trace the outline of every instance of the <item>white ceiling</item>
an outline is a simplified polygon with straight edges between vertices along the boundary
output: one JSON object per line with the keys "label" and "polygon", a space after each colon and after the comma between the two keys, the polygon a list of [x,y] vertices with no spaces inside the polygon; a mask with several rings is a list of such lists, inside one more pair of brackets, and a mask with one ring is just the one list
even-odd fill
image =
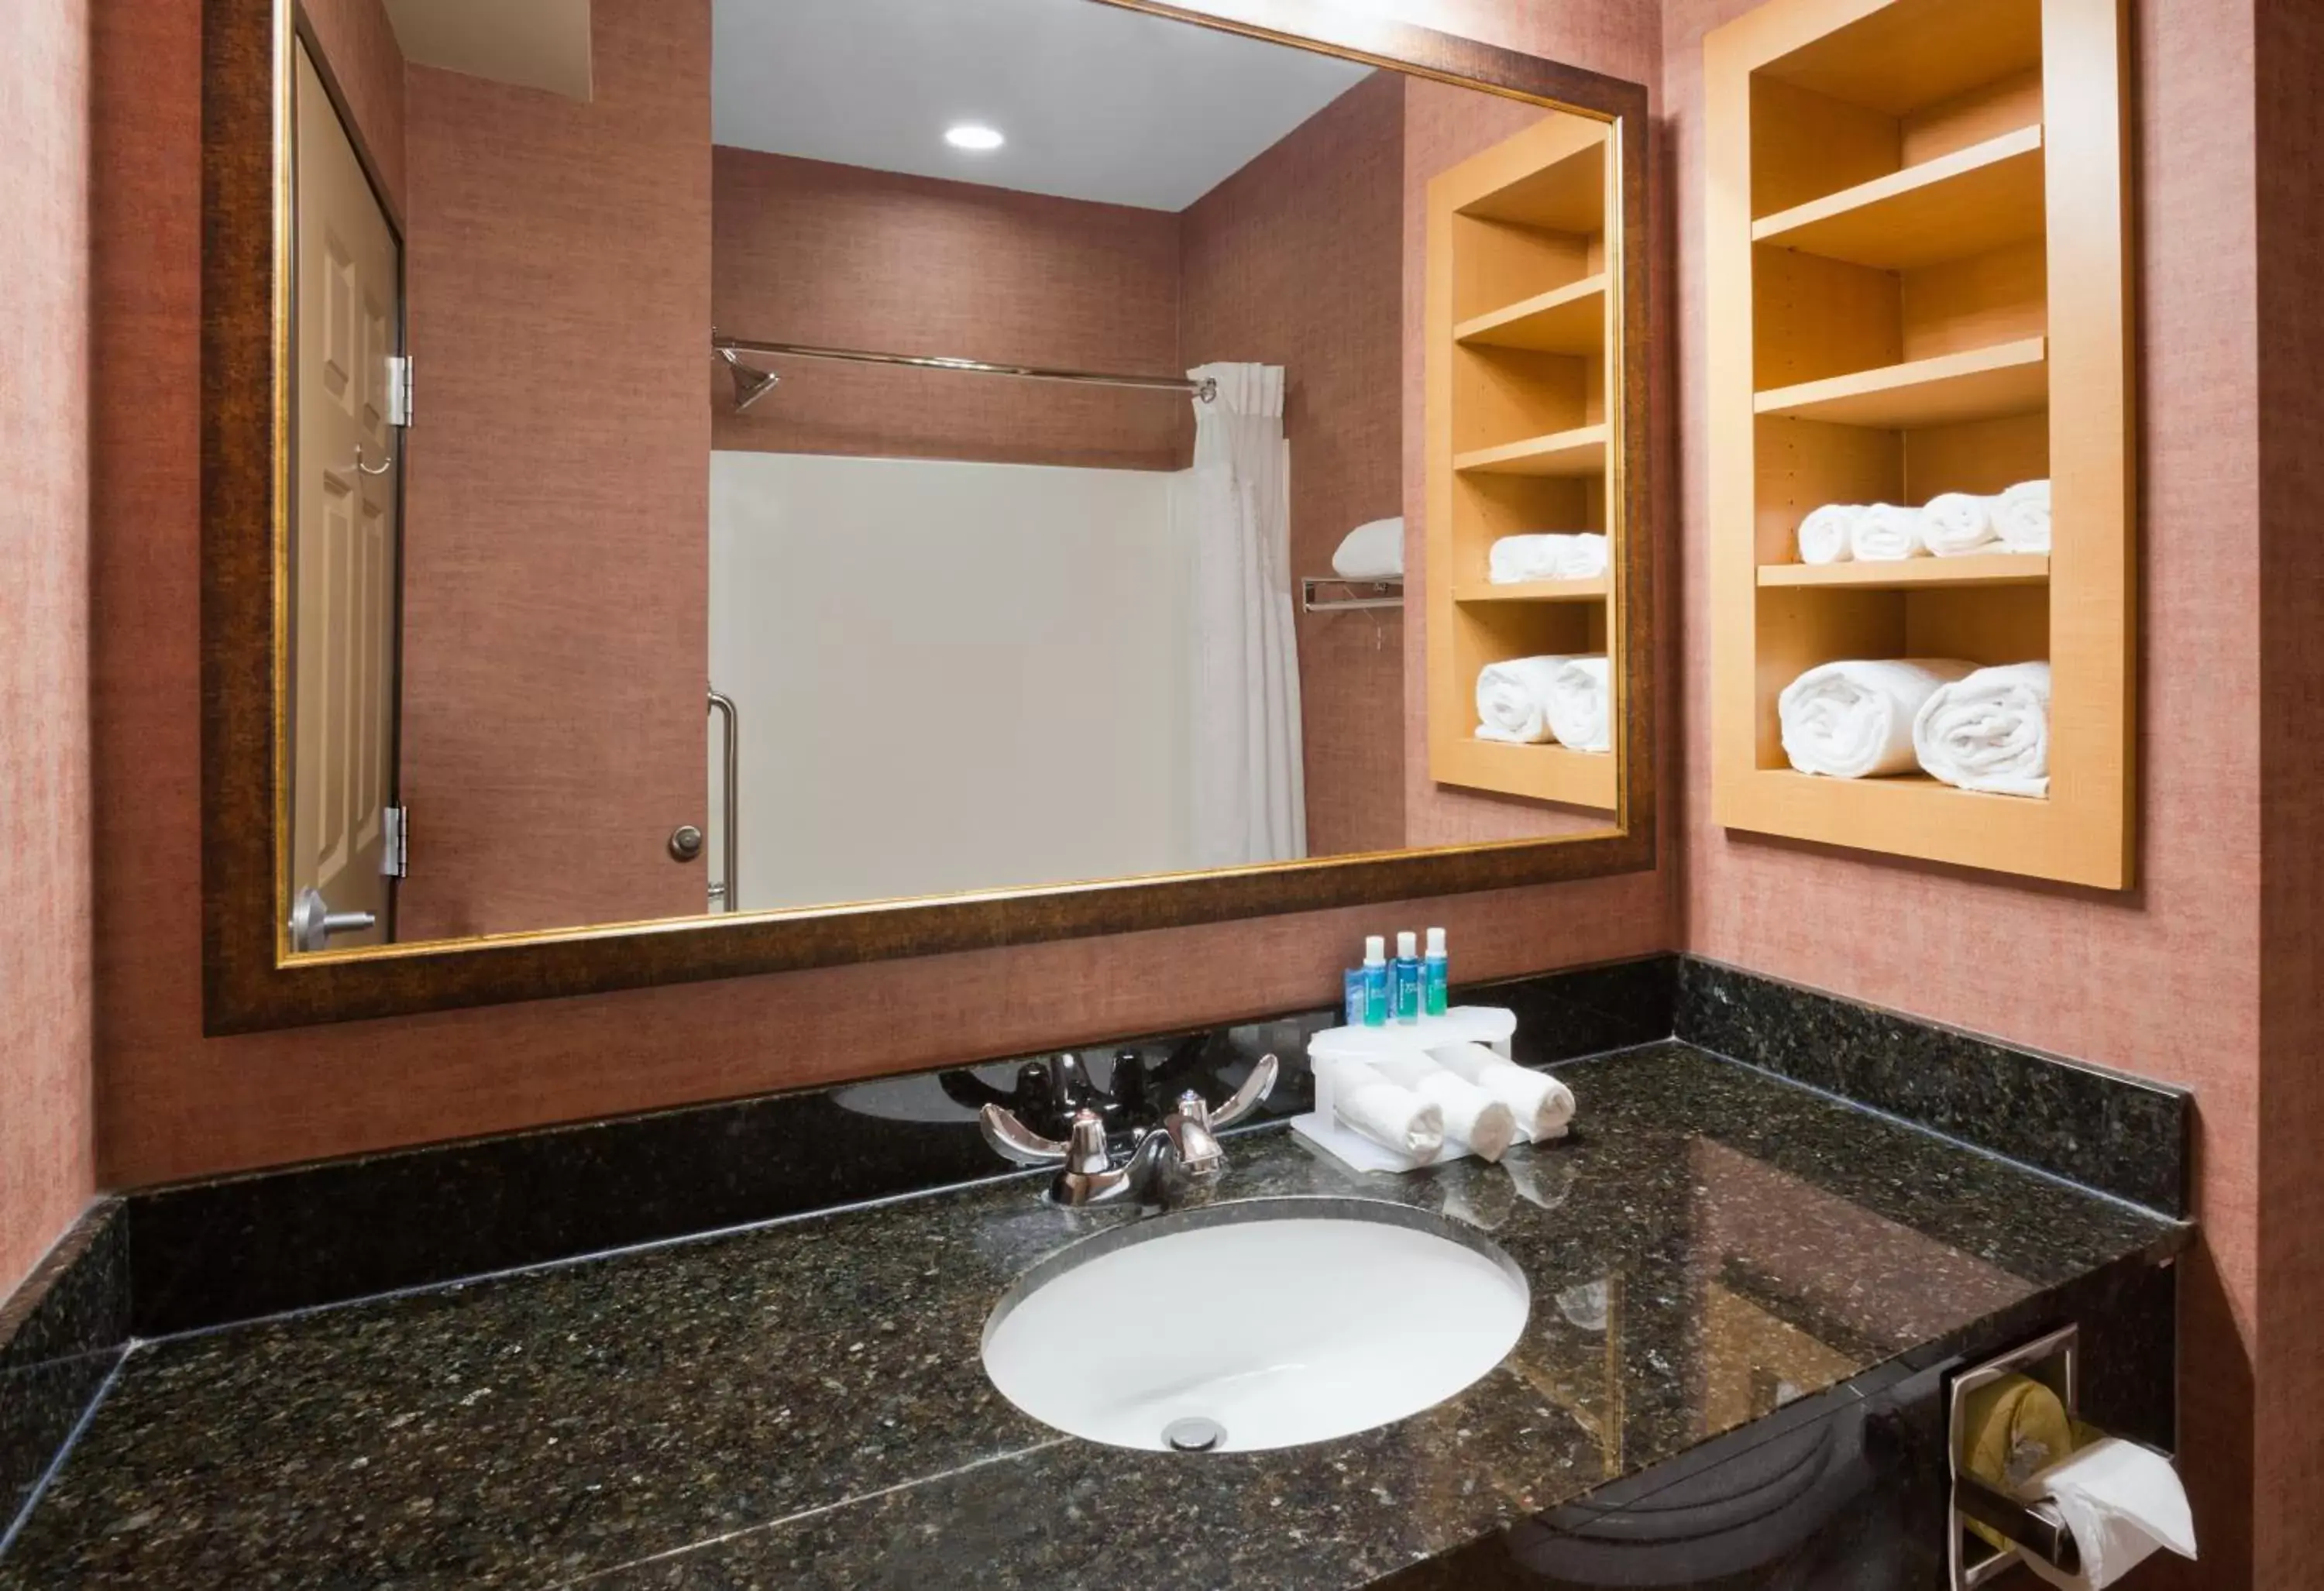
{"label": "white ceiling", "polygon": [[[1337,59],[1083,0],[715,0],[714,134],[719,143],[854,165],[1171,211],[1182,209],[1367,75],[1370,69]],[[945,128],[960,122],[984,122],[1007,136],[1005,147],[985,154],[955,151],[942,142]]]}
{"label": "white ceiling", "polygon": [[592,96],[591,0],[385,0],[386,11],[406,61],[586,99]]}

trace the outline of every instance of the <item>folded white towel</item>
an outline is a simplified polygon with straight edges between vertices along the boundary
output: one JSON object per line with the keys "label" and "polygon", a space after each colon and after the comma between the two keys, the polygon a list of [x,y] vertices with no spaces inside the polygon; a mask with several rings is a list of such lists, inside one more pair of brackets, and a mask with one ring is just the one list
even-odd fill
{"label": "folded white towel", "polygon": [[1860,505],[1828,504],[1814,509],[1802,520],[1796,534],[1800,562],[1815,566],[1849,560],[1852,556],[1851,540],[1854,526],[1865,510]]}
{"label": "folded white towel", "polygon": [[1442,1106],[1386,1079],[1366,1062],[1342,1059],[1332,1061],[1333,1112],[1342,1125],[1392,1151],[1422,1158],[1434,1154],[1443,1145],[1445,1130]]}
{"label": "folded white towel", "polygon": [[1782,691],[1778,704],[1782,743],[1792,767],[1802,772],[1849,778],[1908,772],[1915,766],[1914,716],[1941,685],[1972,674],[1975,664],[1946,659],[1838,661],[1810,668]]}
{"label": "folded white towel", "polygon": [[1489,1162],[1499,1162],[1516,1137],[1516,1119],[1508,1107],[1483,1090],[1453,1074],[1425,1053],[1416,1052],[1376,1057],[1369,1063],[1377,1073],[1441,1108],[1444,1137]]}
{"label": "folded white towel", "polygon": [[2051,490],[2048,479],[2022,482],[2005,490],[1994,506],[1997,532],[2011,552],[2047,554],[2052,548]]}
{"label": "folded white towel", "polygon": [[1609,544],[1607,535],[1600,532],[1582,532],[1568,536],[1558,552],[1555,578],[1572,580],[1597,578],[1606,574],[1609,561]]}
{"label": "folded white towel", "polygon": [[1345,579],[1385,579],[1400,577],[1404,572],[1405,524],[1400,515],[1360,524],[1346,535],[1333,556],[1332,563],[1335,575]]}
{"label": "folded white towel", "polygon": [[1921,538],[1932,555],[1940,557],[1965,556],[1986,549],[1999,538],[1991,510],[1997,500],[1962,492],[1947,492],[1932,498],[1921,510]]}
{"label": "folded white towel", "polygon": [[1853,559],[1860,561],[1895,561],[1923,555],[1928,551],[1922,539],[1920,510],[1886,503],[1876,503],[1864,508],[1850,527],[1850,547]]}
{"label": "folded white towel", "polygon": [[1513,584],[1561,578],[1560,569],[1575,538],[1567,533],[1534,533],[1499,538],[1489,546],[1488,556],[1488,578],[1491,584]]}
{"label": "folded white towel", "polygon": [[1448,1071],[1489,1093],[1511,1109],[1520,1141],[1532,1142],[1563,1136],[1575,1111],[1575,1099],[1569,1089],[1547,1074],[1517,1065],[1482,1045],[1470,1043],[1432,1048],[1428,1054]]}
{"label": "folded white towel", "polygon": [[2035,797],[2048,795],[2047,757],[2051,676],[2050,664],[2037,661],[1979,669],[1932,693],[1920,706],[1913,723],[1912,741],[1921,767],[1932,776],[1962,789]]}
{"label": "folded white towel", "polygon": [[1562,655],[1517,658],[1486,666],[1478,676],[1475,703],[1480,722],[1477,738],[1510,743],[1540,743],[1552,738],[1549,716],[1550,696],[1559,671],[1572,658]]}
{"label": "folded white towel", "polygon": [[1553,737],[1562,745],[1575,750],[1605,751],[1610,750],[1609,697],[1608,658],[1601,654],[1570,658],[1551,679],[1547,704],[1547,718]]}

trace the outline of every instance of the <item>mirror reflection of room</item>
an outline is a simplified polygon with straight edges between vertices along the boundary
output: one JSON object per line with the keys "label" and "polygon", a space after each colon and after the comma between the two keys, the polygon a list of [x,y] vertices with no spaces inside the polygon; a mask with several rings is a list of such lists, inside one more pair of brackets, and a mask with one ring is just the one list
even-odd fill
{"label": "mirror reflection of room", "polygon": [[1194,870],[1609,829],[1619,669],[1609,670],[1609,324],[1603,123],[1088,0],[515,0],[494,7],[388,0],[393,35],[324,60],[309,28],[300,43],[291,715],[293,948],[310,950]]}

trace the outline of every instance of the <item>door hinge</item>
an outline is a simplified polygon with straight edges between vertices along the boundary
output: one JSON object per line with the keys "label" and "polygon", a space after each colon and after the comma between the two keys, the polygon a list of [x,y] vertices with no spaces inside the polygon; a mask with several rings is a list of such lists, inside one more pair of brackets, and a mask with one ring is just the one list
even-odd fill
{"label": "door hinge", "polygon": [[408,813],[406,808],[398,805],[383,808],[383,847],[380,870],[383,877],[401,878],[408,877]]}
{"label": "door hinge", "polygon": [[388,422],[393,426],[408,428],[413,424],[413,372],[411,356],[406,354],[391,356],[388,361]]}

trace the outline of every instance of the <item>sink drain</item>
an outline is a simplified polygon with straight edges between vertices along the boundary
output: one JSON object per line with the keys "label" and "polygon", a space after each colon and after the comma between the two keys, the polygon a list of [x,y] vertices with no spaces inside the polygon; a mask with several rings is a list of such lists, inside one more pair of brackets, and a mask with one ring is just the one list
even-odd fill
{"label": "sink drain", "polygon": [[1225,1433],[1222,1426],[1212,1420],[1201,1417],[1187,1417],[1172,1421],[1164,1428],[1162,1435],[1167,1446],[1174,1450],[1183,1452],[1201,1452],[1212,1450],[1222,1442]]}

